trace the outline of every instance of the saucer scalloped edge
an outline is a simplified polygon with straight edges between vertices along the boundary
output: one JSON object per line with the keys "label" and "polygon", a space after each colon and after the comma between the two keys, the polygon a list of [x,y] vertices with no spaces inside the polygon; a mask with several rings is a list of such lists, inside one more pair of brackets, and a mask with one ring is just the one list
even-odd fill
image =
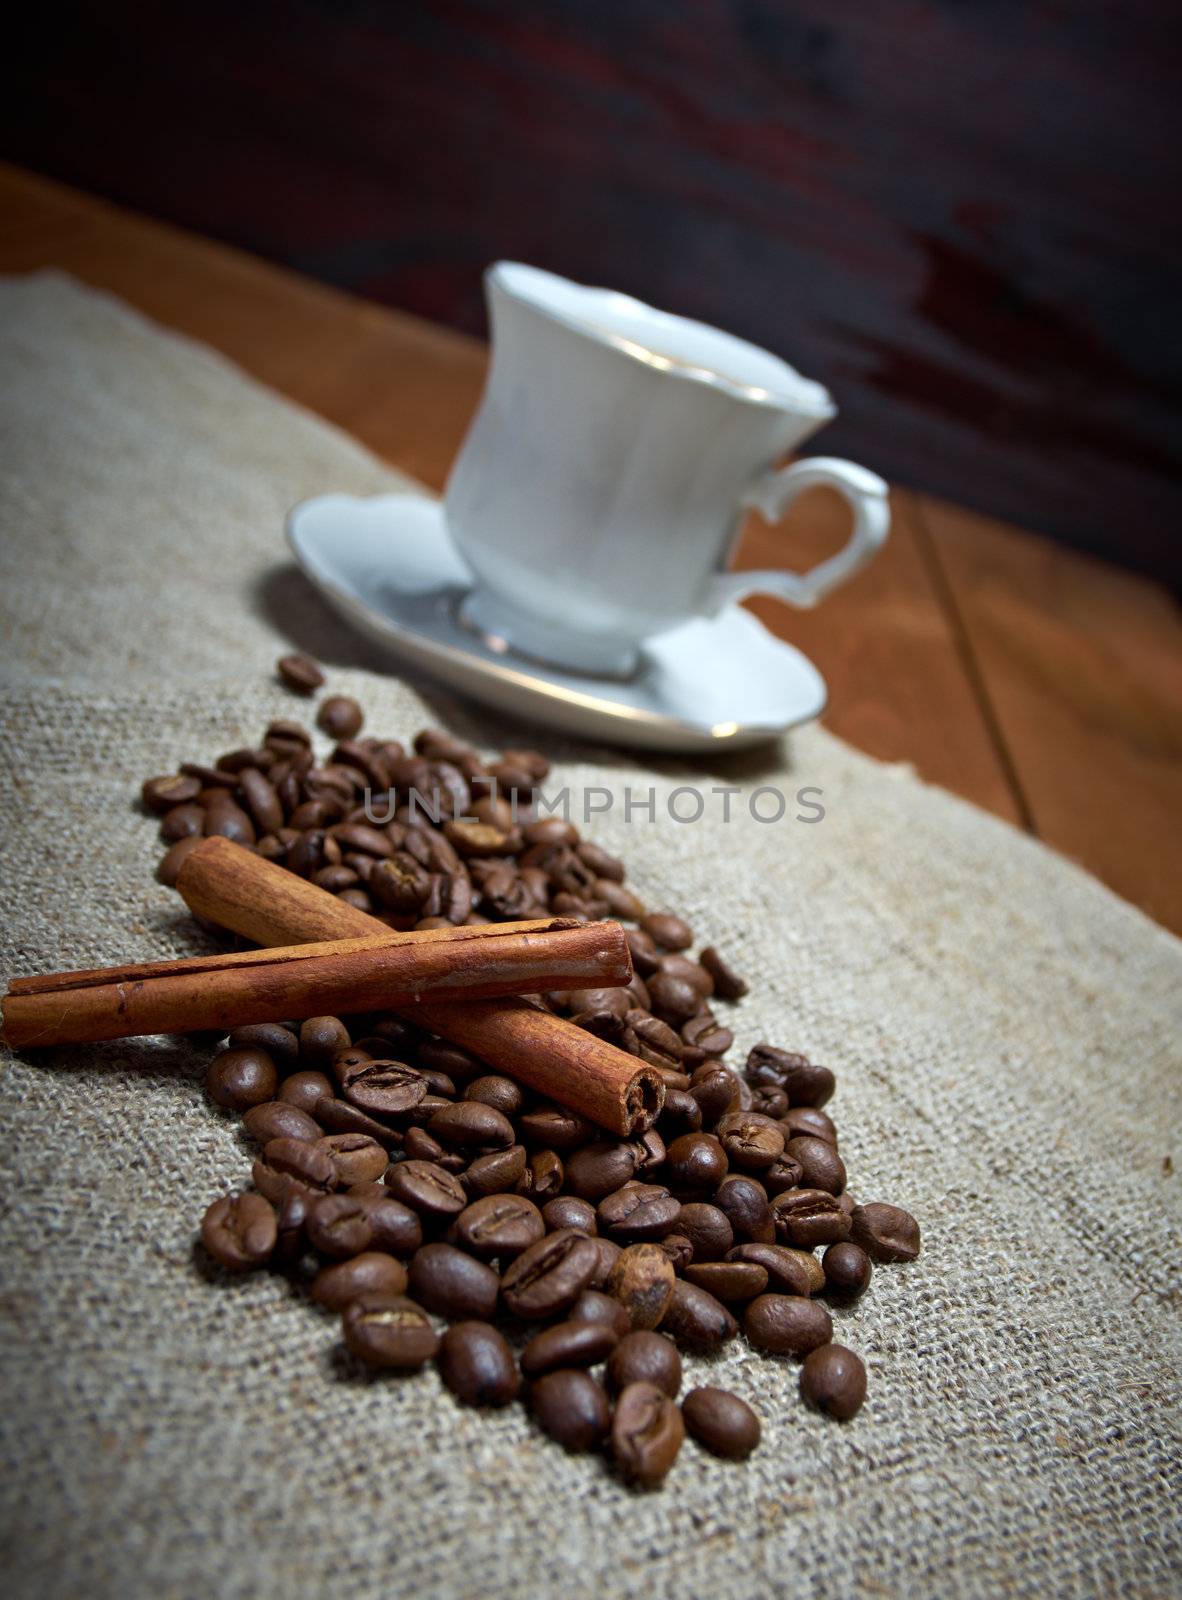
{"label": "saucer scalloped edge", "polygon": [[703,753],[751,747],[820,715],[827,691],[819,672],[800,651],[773,636],[741,606],[728,606],[714,617],[693,619],[646,641],[636,673],[624,681],[595,678],[516,655],[510,647],[472,632],[459,619],[457,610],[473,579],[448,534],[441,502],[420,494],[393,494],[364,498],[336,493],[305,500],[288,515],[287,539],[301,569],[337,612],[406,667],[513,717],[554,727],[570,737],[674,753]]}

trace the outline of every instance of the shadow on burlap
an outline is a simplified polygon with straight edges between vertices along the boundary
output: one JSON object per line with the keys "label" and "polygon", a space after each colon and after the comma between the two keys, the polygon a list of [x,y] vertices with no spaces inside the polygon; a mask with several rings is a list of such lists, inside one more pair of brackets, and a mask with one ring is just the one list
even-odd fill
{"label": "shadow on burlap", "polygon": [[[752,979],[752,995],[733,1011],[737,1061],[761,1037],[823,1059],[839,1073],[835,1112],[854,1194],[903,1203],[923,1224],[925,1252],[913,1266],[878,1270],[867,1298],[835,1320],[870,1368],[867,1406],[845,1427],[804,1411],[794,1368],[733,1346],[717,1361],[689,1360],[686,1380],[732,1386],[764,1416],[764,1443],[747,1465],[720,1464],[689,1443],[662,1492],[632,1494],[595,1459],[570,1459],[535,1433],[523,1408],[482,1415],[458,1407],[431,1372],[411,1380],[361,1378],[342,1359],[336,1325],[277,1277],[211,1281],[192,1251],[197,1220],[211,1197],[247,1179],[250,1157],[235,1120],[210,1108],[200,1089],[206,1051],[182,1040],[129,1042],[4,1063],[2,1516],[8,1593],[24,1596],[588,1596],[1165,1594],[1178,1584],[1178,1198],[1169,1164],[1179,1105],[1180,945],[1070,865],[1004,825],[813,728],[722,773],[552,744],[562,781],[609,788],[618,802],[593,835],[628,858],[633,885],[650,904],[677,907]],[[270,679],[279,645],[292,637],[337,664],[331,684],[367,705],[370,730],[398,735],[440,719],[487,746],[528,736],[380,674],[284,564],[278,529],[290,501],[329,487],[371,492],[400,482],[341,435],[256,387],[210,353],[160,333],[115,303],[49,276],[0,285],[6,670],[2,819],[5,973],[182,953],[202,941],[154,879],[155,827],[134,806],[140,777],[257,739],[267,719],[302,709]],[[678,783],[738,783],[731,822],[672,823],[663,802]],[[756,823],[746,802],[759,784],[822,790],[824,821]],[[621,795],[652,786],[659,820],[623,822]]]}

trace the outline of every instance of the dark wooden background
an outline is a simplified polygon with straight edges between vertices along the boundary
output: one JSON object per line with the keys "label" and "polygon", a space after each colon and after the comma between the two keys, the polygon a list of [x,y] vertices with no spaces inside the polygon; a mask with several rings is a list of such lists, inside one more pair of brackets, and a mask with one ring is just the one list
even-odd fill
{"label": "dark wooden background", "polygon": [[207,0],[199,7],[110,0],[24,13],[1,111],[5,156],[374,298],[474,332],[483,330],[480,269],[505,255],[627,290],[764,342],[834,389],[843,413],[818,447],[1177,582],[1182,498],[1179,428],[1178,16],[1166,0],[782,0],[424,0],[419,4],[301,0]]}

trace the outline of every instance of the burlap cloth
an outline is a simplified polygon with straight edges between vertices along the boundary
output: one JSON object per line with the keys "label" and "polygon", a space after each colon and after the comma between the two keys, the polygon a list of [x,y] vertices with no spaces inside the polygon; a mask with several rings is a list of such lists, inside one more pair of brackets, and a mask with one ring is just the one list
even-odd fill
{"label": "burlap cloth", "polygon": [[[1178,1197],[1168,1163],[1178,1111],[1179,944],[1071,865],[986,815],[811,728],[766,754],[713,768],[643,765],[550,741],[565,780],[659,791],[687,782],[819,786],[827,814],[820,825],[753,823],[740,797],[731,825],[601,820],[594,834],[626,856],[642,896],[681,909],[753,979],[753,995],[736,1011],[737,1059],[760,1037],[805,1050],[839,1072],[835,1110],[855,1194],[900,1201],[921,1219],[926,1248],[914,1266],[879,1270],[866,1300],[835,1320],[869,1365],[869,1402],[846,1427],[805,1412],[794,1368],[732,1347],[719,1362],[689,1361],[688,1381],[721,1381],[752,1399],[765,1419],[764,1444],[746,1466],[725,1466],[688,1445],[662,1493],[630,1494],[594,1459],[571,1459],[535,1434],[523,1408],[481,1415],[456,1406],[431,1372],[409,1381],[361,1381],[341,1362],[335,1325],[266,1273],[231,1283],[206,1281],[193,1256],[194,1227],[209,1198],[246,1178],[250,1158],[236,1124],[202,1097],[202,1051],[174,1040],[65,1051],[3,1073],[3,1452],[6,1591],[24,1596],[614,1596],[1163,1594],[1178,1585]],[[57,277],[2,284],[5,669],[3,847],[5,972],[183,952],[197,940],[152,874],[156,831],[133,803],[141,776],[257,738],[266,719],[301,709],[271,678],[281,641],[311,647],[392,735],[440,719],[487,745],[542,734],[501,724],[382,675],[289,568],[279,530],[290,503],[327,488],[377,491],[399,480],[340,434],[248,381],[222,360]]]}

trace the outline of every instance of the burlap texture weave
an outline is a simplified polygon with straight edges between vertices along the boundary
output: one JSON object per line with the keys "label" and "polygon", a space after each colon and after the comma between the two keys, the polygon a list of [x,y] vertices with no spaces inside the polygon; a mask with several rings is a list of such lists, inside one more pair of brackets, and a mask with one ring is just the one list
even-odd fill
{"label": "burlap texture weave", "polygon": [[[0,285],[5,665],[2,796],[5,973],[179,953],[200,942],[153,876],[155,829],[133,804],[141,776],[258,738],[266,719],[301,709],[270,677],[282,641],[312,647],[368,708],[370,729],[397,734],[440,720],[489,747],[526,736],[554,751],[564,781],[657,793],[658,821],[607,814],[592,831],[628,859],[641,896],[680,909],[752,978],[753,995],[735,1010],[736,1060],[760,1037],[803,1050],[838,1071],[837,1115],[854,1193],[903,1203],[923,1224],[925,1252],[912,1267],[880,1269],[865,1300],[837,1317],[839,1336],[866,1356],[871,1394],[859,1418],[842,1427],[803,1410],[795,1368],[733,1346],[717,1363],[689,1361],[687,1382],[720,1381],[751,1399],[765,1419],[764,1444],[746,1466],[726,1466],[688,1445],[663,1492],[630,1494],[594,1460],[569,1458],[535,1434],[523,1408],[479,1415],[456,1406],[431,1372],[409,1381],[361,1381],[341,1359],[335,1326],[274,1276],[207,1282],[193,1254],[194,1227],[210,1197],[246,1179],[250,1157],[236,1124],[204,1101],[200,1049],[165,1040],[72,1050],[5,1064],[0,1233],[4,1586],[12,1596],[282,1596],[613,1597],[1162,1595],[1179,1587],[1179,1206],[1168,1158],[1178,1125],[1179,944],[1065,861],[974,809],[809,728],[773,752],[719,768],[644,765],[499,724],[380,673],[288,569],[279,529],[291,502],[326,488],[376,491],[398,480],[341,435],[258,388],[221,361],[60,278]],[[679,825],[661,813],[674,786],[739,784],[732,820]],[[746,810],[753,787],[822,790],[823,822],[760,824]]]}

